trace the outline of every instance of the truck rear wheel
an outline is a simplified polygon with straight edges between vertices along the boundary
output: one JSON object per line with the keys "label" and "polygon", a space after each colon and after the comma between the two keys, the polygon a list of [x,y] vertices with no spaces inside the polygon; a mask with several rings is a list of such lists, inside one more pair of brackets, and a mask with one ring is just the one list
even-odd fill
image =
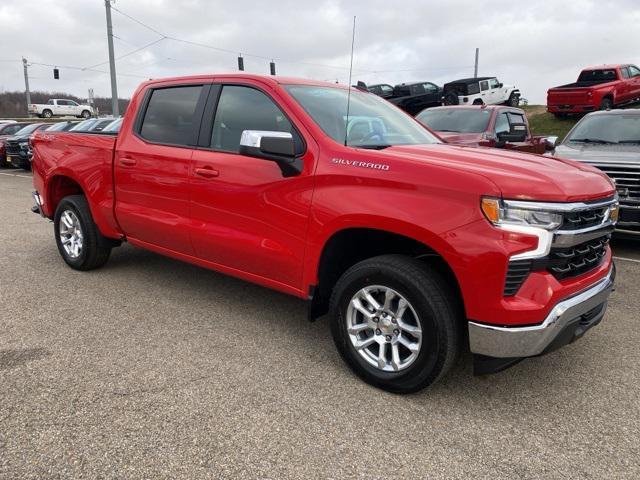
{"label": "truck rear wheel", "polygon": [[459,341],[459,309],[453,294],[447,287],[447,282],[434,270],[414,259],[401,255],[384,255],[360,262],[345,272],[334,288],[330,303],[331,329],[335,343],[342,357],[355,373],[368,383],[385,390],[398,393],[409,393],[417,391],[437,381],[451,368],[458,353]]}
{"label": "truck rear wheel", "polygon": [[54,228],[56,243],[59,251],[65,262],[73,269],[84,271],[95,269],[104,265],[110,256],[111,248],[105,246],[102,237],[93,220],[86,198],[82,195],[72,195],[63,198],[57,207],[54,218]]}
{"label": "truck rear wheel", "polygon": [[601,109],[599,110],[609,110],[613,108],[613,102],[611,98],[607,97],[604,97],[602,101],[599,108]]}

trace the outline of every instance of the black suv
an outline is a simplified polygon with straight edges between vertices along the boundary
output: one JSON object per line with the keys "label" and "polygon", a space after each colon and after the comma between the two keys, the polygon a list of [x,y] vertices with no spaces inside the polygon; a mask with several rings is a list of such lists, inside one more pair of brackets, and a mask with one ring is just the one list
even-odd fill
{"label": "black suv", "polygon": [[386,99],[413,116],[426,108],[440,105],[442,96],[442,88],[433,83],[429,82],[417,82],[415,83],[405,83],[397,85],[391,89],[391,86],[387,84],[380,84],[368,86],[369,91]]}

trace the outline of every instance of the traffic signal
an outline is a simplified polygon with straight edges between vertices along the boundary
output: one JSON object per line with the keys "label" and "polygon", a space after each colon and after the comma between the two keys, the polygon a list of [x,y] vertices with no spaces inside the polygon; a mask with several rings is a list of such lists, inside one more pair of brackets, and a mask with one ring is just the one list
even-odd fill
{"label": "traffic signal", "polygon": [[54,68],[53,71],[53,75],[54,79],[58,80],[59,78],[59,70],[58,68]]}
{"label": "traffic signal", "polygon": [[244,57],[240,56],[238,58],[238,68],[240,71],[244,71],[244,63],[243,58]]}
{"label": "traffic signal", "polygon": [[272,62],[270,62],[270,74],[274,76],[276,75],[276,71],[275,64],[272,60]]}

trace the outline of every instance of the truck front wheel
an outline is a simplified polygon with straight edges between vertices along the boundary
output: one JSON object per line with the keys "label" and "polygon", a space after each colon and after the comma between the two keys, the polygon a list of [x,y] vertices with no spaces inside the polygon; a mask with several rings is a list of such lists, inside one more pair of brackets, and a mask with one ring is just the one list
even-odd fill
{"label": "truck front wheel", "polygon": [[84,271],[101,267],[106,263],[110,255],[111,248],[103,245],[102,237],[93,220],[86,198],[82,195],[72,195],[63,198],[57,207],[54,218],[54,227],[55,237],[58,249],[65,262],[73,269]]}
{"label": "truck front wheel", "polygon": [[45,109],[44,111],[43,109],[42,116],[44,118],[51,118],[53,114],[51,110],[47,109]]}
{"label": "truck front wheel", "polygon": [[330,304],[331,328],[335,343],[342,357],[355,373],[368,383],[388,391],[399,393],[415,392],[437,381],[451,368],[458,353],[459,341],[460,310],[446,281],[434,270],[417,260],[401,255],[384,255],[360,262],[345,272],[334,288]]}
{"label": "truck front wheel", "polygon": [[85,119],[87,119],[91,117],[91,112],[88,110],[83,110],[81,114],[81,117]]}

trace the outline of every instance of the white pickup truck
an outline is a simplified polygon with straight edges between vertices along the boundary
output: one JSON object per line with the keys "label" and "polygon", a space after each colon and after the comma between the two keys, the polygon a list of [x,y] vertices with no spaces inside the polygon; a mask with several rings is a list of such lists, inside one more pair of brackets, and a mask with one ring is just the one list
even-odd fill
{"label": "white pickup truck", "polygon": [[93,108],[89,105],[81,105],[72,100],[66,99],[49,99],[46,104],[29,104],[28,111],[31,114],[35,114],[43,118],[50,118],[54,116],[70,116],[86,118],[90,118],[94,113]]}

